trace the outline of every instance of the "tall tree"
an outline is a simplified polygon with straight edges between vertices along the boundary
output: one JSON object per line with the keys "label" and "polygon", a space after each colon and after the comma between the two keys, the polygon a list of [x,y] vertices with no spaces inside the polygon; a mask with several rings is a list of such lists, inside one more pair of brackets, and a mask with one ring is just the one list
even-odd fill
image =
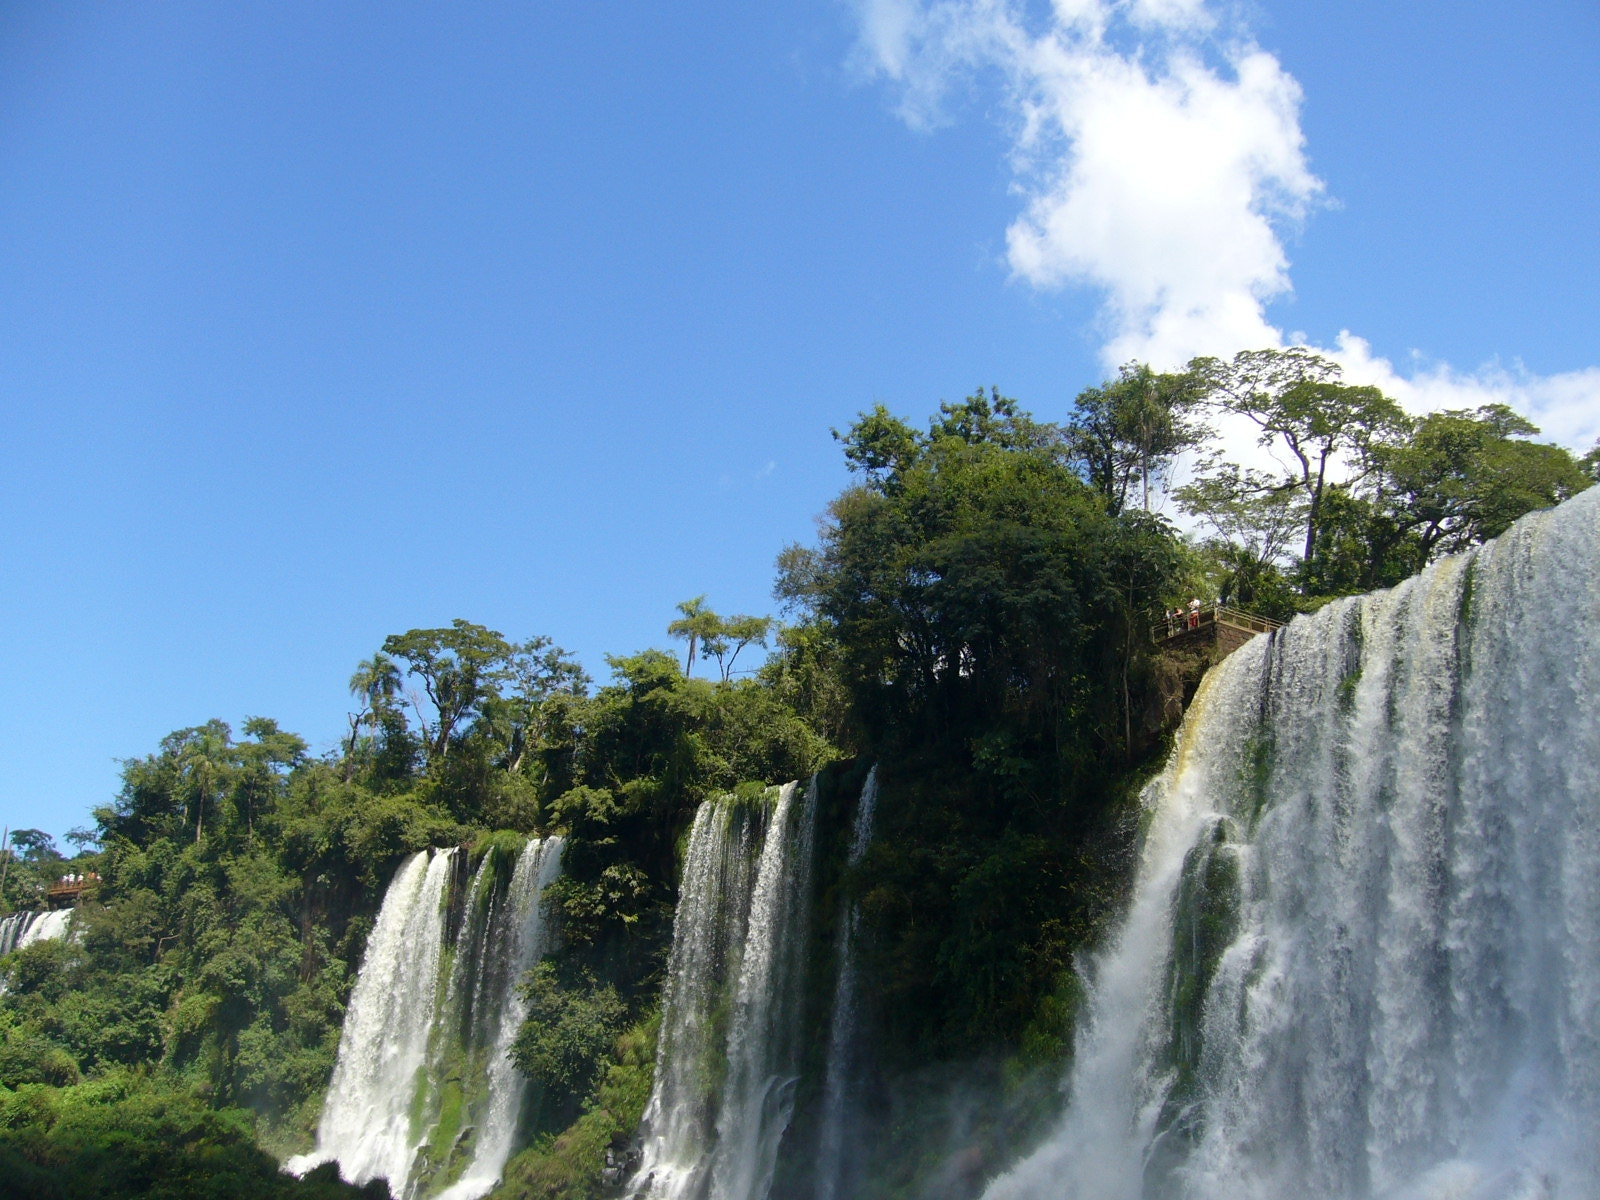
{"label": "tall tree", "polygon": [[306,762],[307,743],[298,735],[281,729],[275,719],[249,716],[242,727],[248,740],[236,744],[234,751],[239,767],[235,804],[244,803],[247,840],[254,840],[254,815],[270,806],[282,780],[290,771]]}
{"label": "tall tree", "polygon": [[194,818],[196,844],[202,839],[206,806],[220,799],[233,763],[231,729],[225,722],[214,719],[205,724],[171,736],[178,738],[176,758],[188,807]]}
{"label": "tall tree", "polygon": [[506,678],[514,648],[498,631],[457,618],[449,628],[416,629],[386,638],[382,651],[406,662],[410,673],[420,678],[436,716],[428,735],[427,750],[429,762],[441,761],[447,754],[453,736],[469,724]]}
{"label": "tall tree", "polygon": [[1342,385],[1339,365],[1302,347],[1241,352],[1228,363],[1214,358],[1197,358],[1189,364],[1206,398],[1223,409],[1241,415],[1260,427],[1259,444],[1284,448],[1292,460],[1289,477],[1305,495],[1303,561],[1309,561],[1314,553],[1323,497],[1333,468],[1343,467],[1343,483],[1354,484],[1376,469],[1380,448],[1395,441],[1410,425],[1397,405],[1376,388]]}
{"label": "tall tree", "polygon": [[1497,536],[1528,511],[1553,505],[1593,484],[1580,461],[1562,447],[1530,441],[1539,428],[1501,403],[1470,410],[1444,410],[1421,417],[1408,440],[1386,448],[1379,457],[1384,479],[1380,502],[1386,505],[1399,532],[1409,538],[1415,558],[1410,569],[1419,569],[1436,557]]}
{"label": "tall tree", "polygon": [[1162,483],[1179,453],[1198,444],[1209,430],[1193,415],[1202,393],[1199,380],[1193,373],[1156,373],[1147,365],[1134,362],[1122,366],[1117,379],[1085,390],[1076,397],[1074,411],[1065,426],[1071,458],[1087,481],[1104,497],[1113,514],[1124,510],[1134,481],[1141,483],[1142,508],[1149,512],[1152,481]]}
{"label": "tall tree", "polygon": [[730,682],[738,654],[752,644],[766,645],[774,623],[773,618],[737,615],[720,622],[719,628],[702,642],[701,657],[711,657],[717,661],[722,681]]}
{"label": "tall tree", "polygon": [[361,710],[351,716],[351,734],[347,753],[346,778],[353,770],[358,730],[363,719],[369,724],[372,738],[376,741],[382,712],[393,705],[395,698],[400,695],[402,684],[401,674],[394,660],[382,651],[377,651],[371,659],[361,660],[349,681],[349,693],[361,703]]}
{"label": "tall tree", "polygon": [[37,829],[19,829],[11,832],[9,839],[21,861],[32,863],[55,860],[61,857],[55,846],[54,840],[49,834]]}
{"label": "tall tree", "polygon": [[723,620],[706,605],[706,596],[702,595],[679,603],[676,608],[682,616],[668,625],[668,636],[688,642],[684,672],[685,676],[691,676],[693,663],[698,649],[706,640],[716,638],[722,630]]}
{"label": "tall tree", "polygon": [[506,767],[512,774],[520,770],[529,752],[538,745],[546,723],[547,702],[554,696],[580,697],[586,695],[590,684],[589,676],[572,656],[546,637],[536,636],[514,647],[507,664],[508,693],[503,700],[510,722],[506,740]]}

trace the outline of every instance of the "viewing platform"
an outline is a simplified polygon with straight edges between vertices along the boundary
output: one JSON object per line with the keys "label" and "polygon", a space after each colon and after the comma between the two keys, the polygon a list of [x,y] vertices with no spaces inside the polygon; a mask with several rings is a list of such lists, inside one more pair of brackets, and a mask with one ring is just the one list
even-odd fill
{"label": "viewing platform", "polygon": [[1196,614],[1185,611],[1181,619],[1175,617],[1158,622],[1151,627],[1152,641],[1166,649],[1189,651],[1212,651],[1212,661],[1218,661],[1243,645],[1258,633],[1270,633],[1282,627],[1282,622],[1223,605],[1214,605],[1202,609]]}
{"label": "viewing platform", "polygon": [[70,881],[62,880],[52,883],[45,890],[45,906],[49,909],[56,909],[80,904],[86,891],[98,885],[98,875]]}

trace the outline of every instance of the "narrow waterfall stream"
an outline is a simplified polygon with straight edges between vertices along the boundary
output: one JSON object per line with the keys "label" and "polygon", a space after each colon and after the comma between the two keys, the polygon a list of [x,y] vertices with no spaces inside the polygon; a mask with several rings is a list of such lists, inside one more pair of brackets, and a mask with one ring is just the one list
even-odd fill
{"label": "narrow waterfall stream", "polygon": [[470,1079],[474,1070],[482,1076],[484,1090],[481,1102],[467,1112],[478,1121],[472,1156],[457,1181],[438,1195],[443,1200],[474,1200],[494,1188],[511,1153],[528,1085],[510,1058],[510,1048],[527,1014],[527,1005],[515,986],[550,946],[551,939],[540,896],[560,874],[562,842],[558,836],[531,844],[519,858],[503,897],[495,895],[482,867],[474,884],[473,899],[489,891],[492,904],[470,954],[457,953],[455,975],[462,975],[463,964],[476,964],[470,972],[477,985],[464,1011],[468,1033],[457,1042],[468,1049],[463,1072]]}
{"label": "narrow waterfall stream", "polygon": [[672,1200],[764,1200],[771,1185],[779,1144],[792,1116],[799,1057],[798,1034],[814,842],[816,780],[803,792],[792,782],[755,801],[724,797],[701,804],[691,831],[673,938],[654,1086],[644,1117],[642,1163],[629,1188],[634,1196]]}
{"label": "narrow waterfall stream", "polygon": [[510,1153],[520,1118],[526,1084],[506,1055],[526,1012],[515,984],[550,946],[541,893],[560,873],[561,839],[530,840],[516,858],[508,880],[500,878],[495,853],[487,853],[467,886],[458,932],[449,940],[447,922],[460,849],[418,852],[403,863],[388,888],[352,994],[314,1150],[284,1165],[301,1175],[323,1162],[337,1161],[341,1177],[355,1184],[382,1177],[400,1200],[427,1195],[472,1200],[493,1189]]}
{"label": "narrow waterfall stream", "polygon": [[[860,998],[855,944],[860,924],[860,912],[854,897],[842,903],[837,937],[838,953],[837,974],[829,1033],[815,1179],[815,1200],[835,1200],[846,1189],[846,1172],[859,1147],[847,1144],[847,1125],[854,1087],[858,1084],[857,1072]],[[876,765],[869,771],[858,802],[846,858],[846,869],[858,868],[871,842],[878,794]]]}
{"label": "narrow waterfall stream", "polygon": [[1338,601],[1240,649],[1207,675],[1164,773],[1144,793],[1149,820],[1131,906],[1116,937],[1092,963],[1064,1118],[1046,1142],[988,1188],[988,1200],[1275,1200],[1296,1195],[1328,1200],[1592,1200],[1600,1191],[1600,632],[1600,487],[1384,593]]}

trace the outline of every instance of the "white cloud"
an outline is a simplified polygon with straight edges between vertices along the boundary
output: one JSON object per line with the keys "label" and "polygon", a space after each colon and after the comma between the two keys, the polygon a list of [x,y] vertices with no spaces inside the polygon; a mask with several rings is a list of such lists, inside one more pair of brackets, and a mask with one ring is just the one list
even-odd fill
{"label": "white cloud", "polygon": [[1508,368],[1496,363],[1465,373],[1445,364],[1419,364],[1409,376],[1402,375],[1389,360],[1374,354],[1368,342],[1344,330],[1328,354],[1341,364],[1347,382],[1376,385],[1413,414],[1445,408],[1466,409],[1492,403],[1506,403],[1540,426],[1542,439],[1585,450],[1600,439],[1600,367],[1542,376],[1527,371],[1518,364]]}
{"label": "white cloud", "polygon": [[[1011,107],[1016,173],[1026,207],[1007,233],[1008,259],[1015,276],[1039,288],[1088,283],[1105,293],[1106,361],[1180,362],[1223,345],[1260,346],[1278,337],[1264,317],[1263,302],[1289,291],[1288,261],[1275,226],[1302,218],[1322,189],[1305,162],[1298,84],[1274,58],[1240,37],[1221,38],[1218,21],[1201,0],[1057,0],[1042,30],[1032,30],[1022,9],[1008,0],[870,0],[862,8],[862,47],[873,69],[900,87],[902,115],[915,126],[939,124],[949,90],[981,69],[999,70]],[[1115,44],[1131,33],[1133,50]]]}
{"label": "white cloud", "polygon": [[[1087,285],[1102,293],[1103,363],[1109,369],[1133,358],[1171,368],[1198,354],[1227,356],[1240,349],[1283,345],[1285,335],[1267,319],[1266,304],[1292,290],[1282,233],[1309,215],[1324,189],[1309,168],[1300,122],[1301,88],[1280,63],[1206,0],[1054,0],[1047,14],[1030,14],[1022,0],[861,0],[859,56],[867,72],[896,86],[901,117],[917,129],[942,124],[952,92],[987,74],[997,74],[1004,93],[1021,212],[1007,231],[1008,262],[1016,278],[1040,289]],[[1600,434],[1600,368],[1545,377],[1493,365],[1470,373],[1423,363],[1406,376],[1348,332],[1326,353],[1342,362],[1352,382],[1377,383],[1412,411],[1504,401],[1533,418],[1549,439],[1584,447]]]}

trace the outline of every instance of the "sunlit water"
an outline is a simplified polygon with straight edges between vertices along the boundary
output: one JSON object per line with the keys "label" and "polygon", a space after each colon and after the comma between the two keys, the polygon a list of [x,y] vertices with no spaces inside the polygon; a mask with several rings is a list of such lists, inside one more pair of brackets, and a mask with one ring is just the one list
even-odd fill
{"label": "sunlit water", "polygon": [[[549,947],[550,934],[541,901],[544,888],[560,874],[561,839],[531,840],[518,858],[509,885],[495,889],[487,856],[468,886],[458,932],[447,945],[447,912],[460,849],[418,852],[403,863],[387,890],[350,999],[334,1072],[324,1104],[315,1151],[289,1160],[285,1168],[299,1175],[324,1162],[335,1161],[343,1178],[355,1184],[383,1178],[397,1197],[434,1195],[451,1200],[473,1200],[493,1189],[510,1154],[527,1086],[507,1054],[527,1011],[515,985]],[[440,1188],[439,1164],[449,1162],[455,1145],[439,1145],[443,1089],[450,1082],[462,1089],[456,1137],[472,1136],[470,1153],[448,1187]]]}
{"label": "sunlit water", "polygon": [[1132,903],[1117,936],[1089,969],[1090,999],[1070,1075],[1066,1115],[1045,1142],[987,1189],[989,1200],[1189,1198],[1193,1200],[1534,1200],[1591,1200],[1600,1194],[1600,487],[1550,512],[1530,516],[1493,544],[1441,563],[1390,592],[1339,601],[1247,645],[1210,672],[1186,719],[1170,764],[1144,795],[1149,822]]}
{"label": "sunlit water", "polygon": [[792,1116],[799,1061],[798,1019],[807,931],[816,799],[814,782],[805,791],[790,783],[759,802],[719,799],[702,803],[692,827],[675,923],[654,1086],[644,1119],[642,1163],[629,1187],[633,1195],[654,1200],[763,1200],[770,1187],[780,1142]]}

